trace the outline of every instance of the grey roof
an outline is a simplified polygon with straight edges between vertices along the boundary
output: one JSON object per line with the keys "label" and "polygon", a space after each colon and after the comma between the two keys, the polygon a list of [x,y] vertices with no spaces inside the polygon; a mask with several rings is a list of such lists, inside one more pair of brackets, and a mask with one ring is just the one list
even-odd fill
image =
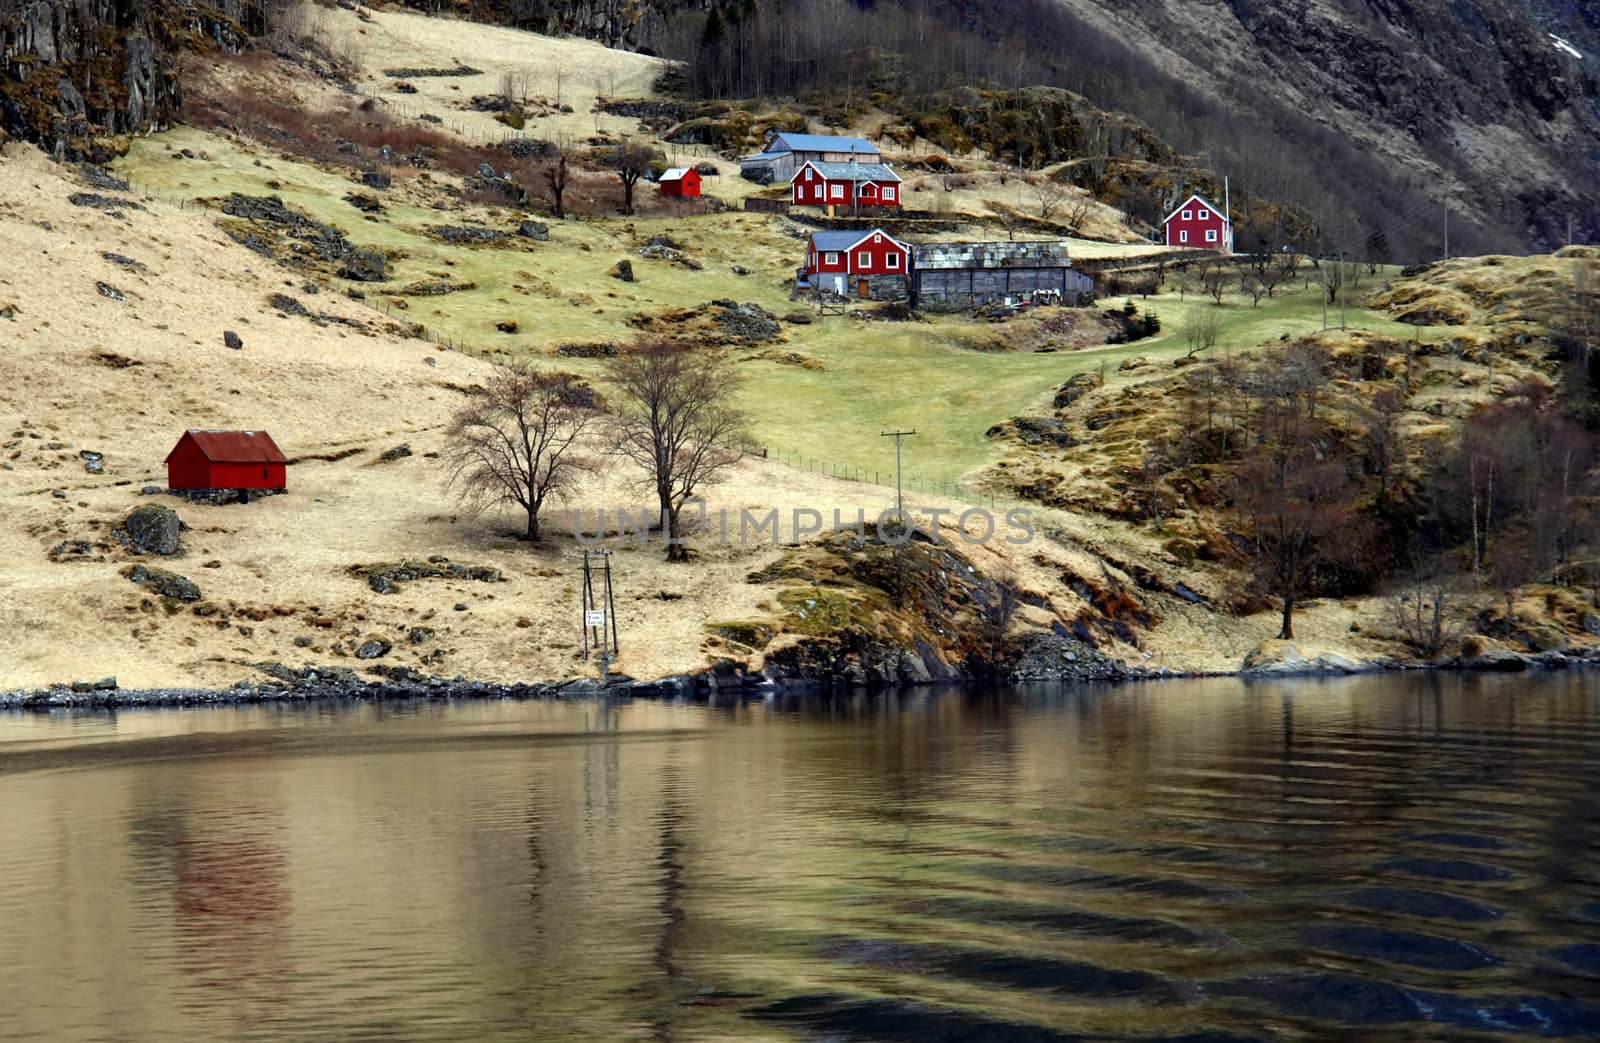
{"label": "grey roof", "polygon": [[855,181],[889,181],[898,182],[902,180],[887,164],[881,163],[808,161],[801,169],[807,166],[813,167],[825,178],[832,180]]}
{"label": "grey roof", "polygon": [[811,240],[816,249],[823,252],[844,252],[871,234],[867,232],[845,231],[820,231],[812,233]]}
{"label": "grey roof", "polygon": [[1058,240],[1025,242],[954,242],[917,244],[913,248],[916,269],[927,270],[1057,268],[1070,266],[1067,243]]}
{"label": "grey roof", "polygon": [[874,228],[863,231],[820,231],[811,233],[811,241],[817,250],[827,252],[843,252],[874,235],[880,234],[897,245],[909,249],[909,245],[895,238],[880,228]]}
{"label": "grey roof", "polygon": [[832,151],[865,153],[877,155],[879,150],[865,139],[839,136],[791,133],[779,133],[769,140],[766,151]]}
{"label": "grey roof", "polygon": [[743,157],[740,163],[763,162],[769,162],[787,156],[788,152],[763,152],[754,155]]}

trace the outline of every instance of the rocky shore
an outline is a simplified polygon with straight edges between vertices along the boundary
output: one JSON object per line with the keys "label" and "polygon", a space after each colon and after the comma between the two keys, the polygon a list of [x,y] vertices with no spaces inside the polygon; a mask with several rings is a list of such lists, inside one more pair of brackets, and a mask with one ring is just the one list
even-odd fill
{"label": "rocky shore", "polygon": [[1131,667],[1078,643],[1057,639],[1028,641],[1010,669],[982,678],[959,676],[907,678],[902,664],[855,665],[838,673],[796,674],[774,665],[753,673],[734,661],[720,660],[706,671],[643,681],[615,674],[602,684],[595,678],[577,678],[555,683],[500,683],[426,675],[404,667],[377,667],[367,679],[348,668],[289,668],[276,663],[258,665],[270,678],[259,682],[243,680],[226,689],[184,688],[122,689],[113,677],[25,690],[0,691],[0,711],[101,710],[153,707],[190,707],[326,701],[390,702],[423,700],[643,698],[688,701],[913,688],[933,684],[970,684],[983,680],[1013,684],[1117,683],[1212,676],[1236,676],[1248,679],[1337,676],[1408,670],[1475,672],[1541,672],[1600,667],[1600,648],[1532,653],[1492,650],[1476,656],[1454,656],[1430,662],[1391,659],[1358,661],[1330,653],[1307,654],[1288,642],[1274,642],[1252,653],[1236,674],[1186,672],[1160,667]]}

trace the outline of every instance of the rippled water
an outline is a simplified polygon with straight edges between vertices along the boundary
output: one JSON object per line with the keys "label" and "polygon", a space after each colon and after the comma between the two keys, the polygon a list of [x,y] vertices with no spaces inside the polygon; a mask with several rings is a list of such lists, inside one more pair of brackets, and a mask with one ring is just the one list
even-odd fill
{"label": "rippled water", "polygon": [[1600,678],[1386,677],[1323,683],[1194,682],[1107,690],[954,692],[724,707],[532,703],[239,709],[0,717],[0,1039],[419,1039],[1160,1039],[1596,1037],[1600,1027]]}

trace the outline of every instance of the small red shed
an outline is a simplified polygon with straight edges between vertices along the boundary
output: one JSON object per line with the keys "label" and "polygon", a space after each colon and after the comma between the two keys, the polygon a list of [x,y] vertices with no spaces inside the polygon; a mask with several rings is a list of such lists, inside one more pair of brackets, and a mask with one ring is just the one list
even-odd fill
{"label": "small red shed", "polygon": [[287,459],[265,431],[191,430],[186,431],[166,458],[169,489],[188,489],[281,490],[286,488]]}
{"label": "small red shed", "polygon": [[659,189],[662,196],[685,198],[699,197],[701,193],[701,175],[693,168],[682,167],[666,170],[659,179]]}
{"label": "small red shed", "polygon": [[1197,194],[1191,196],[1164,219],[1165,241],[1168,246],[1208,249],[1224,253],[1233,253],[1233,232],[1230,219],[1220,210]]}

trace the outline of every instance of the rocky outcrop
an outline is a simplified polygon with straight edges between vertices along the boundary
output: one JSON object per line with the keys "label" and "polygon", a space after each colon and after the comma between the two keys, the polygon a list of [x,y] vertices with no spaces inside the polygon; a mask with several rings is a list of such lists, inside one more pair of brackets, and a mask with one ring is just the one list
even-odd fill
{"label": "rocky outcrop", "polygon": [[1337,653],[1308,651],[1294,642],[1275,640],[1261,643],[1246,656],[1239,672],[1245,676],[1340,675],[1369,672],[1384,669],[1383,664],[1354,659]]}
{"label": "rocky outcrop", "polygon": [[[676,14],[712,7],[711,0],[480,0],[469,7],[474,17],[553,35],[574,35],[596,40],[614,48],[653,54],[657,52],[669,19]],[[405,0],[408,6],[432,12],[438,9],[437,0]]]}
{"label": "rocky outcrop", "polygon": [[182,103],[176,66],[181,51],[218,46],[234,50],[244,46],[248,34],[241,22],[241,0],[24,0],[0,4],[0,137],[34,141],[58,159],[105,161],[123,149],[121,136],[159,129],[172,122]]}

